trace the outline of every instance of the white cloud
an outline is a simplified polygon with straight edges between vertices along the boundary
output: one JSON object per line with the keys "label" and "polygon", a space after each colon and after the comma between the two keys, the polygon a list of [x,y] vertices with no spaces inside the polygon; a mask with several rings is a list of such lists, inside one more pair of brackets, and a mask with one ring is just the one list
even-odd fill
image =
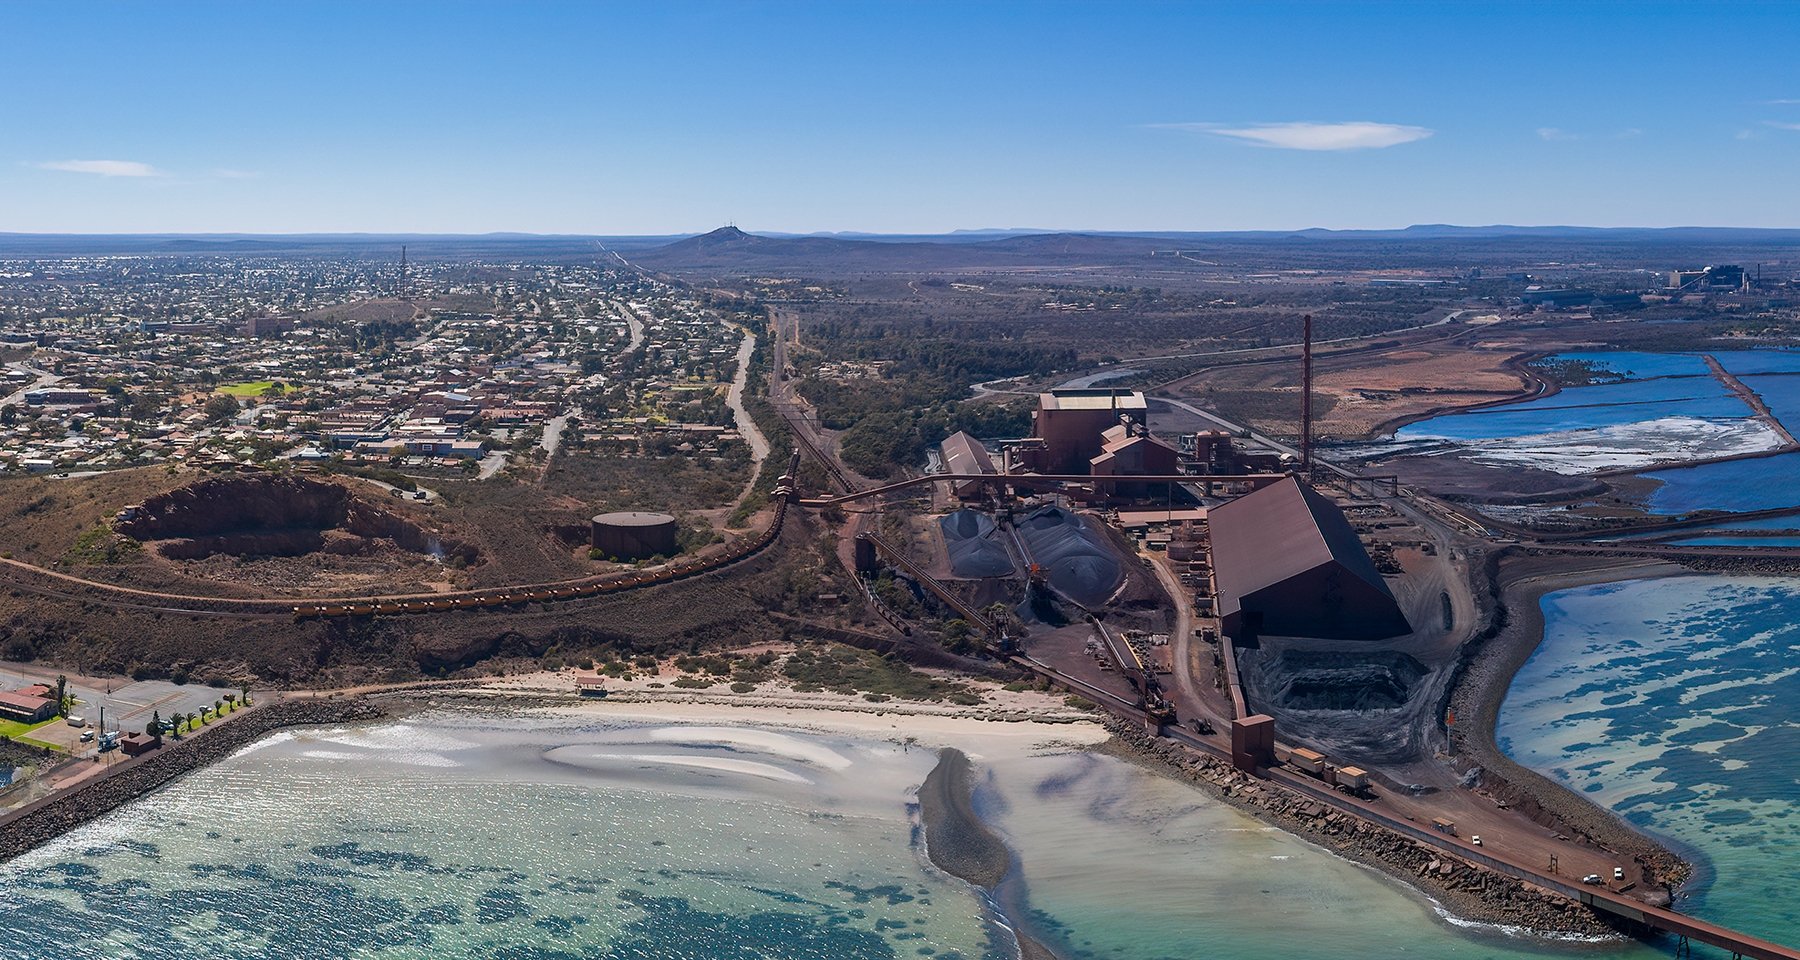
{"label": "white cloud", "polygon": [[1423,127],[1362,121],[1329,123],[1302,122],[1262,123],[1240,126],[1229,126],[1207,123],[1178,123],[1156,125],[1160,127],[1193,131],[1265,147],[1314,151],[1334,151],[1385,148],[1432,137],[1434,131]]}
{"label": "white cloud", "polygon": [[1764,104],[1771,105],[1800,105],[1800,98],[1784,98],[1782,99],[1774,99],[1763,101]]}
{"label": "white cloud", "polygon": [[1580,135],[1557,128],[1551,127],[1540,127],[1536,132],[1540,139],[1547,141],[1560,141],[1580,139]]}
{"label": "white cloud", "polygon": [[107,177],[156,177],[164,175],[152,166],[141,162],[120,160],[65,160],[44,162],[36,164],[40,169],[97,175]]}
{"label": "white cloud", "polygon": [[1766,126],[1778,129],[1785,130],[1800,131],[1800,123],[1779,121],[1762,121]]}

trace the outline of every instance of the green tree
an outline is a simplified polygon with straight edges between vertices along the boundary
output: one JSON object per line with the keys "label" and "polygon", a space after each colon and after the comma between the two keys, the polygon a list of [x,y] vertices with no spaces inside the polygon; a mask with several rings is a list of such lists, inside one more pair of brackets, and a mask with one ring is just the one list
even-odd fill
{"label": "green tree", "polygon": [[241,406],[236,398],[228,394],[215,394],[206,401],[203,408],[208,423],[215,425],[220,425],[230,421],[241,411]]}

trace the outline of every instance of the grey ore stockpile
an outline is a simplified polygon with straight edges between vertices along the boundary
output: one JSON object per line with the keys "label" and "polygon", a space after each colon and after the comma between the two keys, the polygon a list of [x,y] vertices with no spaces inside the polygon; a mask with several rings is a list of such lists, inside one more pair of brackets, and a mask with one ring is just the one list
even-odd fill
{"label": "grey ore stockpile", "polygon": [[974,510],[962,509],[942,517],[939,522],[953,574],[960,578],[989,578],[1010,576],[1013,572],[1012,560],[1004,546],[995,540],[996,525],[989,516]]}
{"label": "grey ore stockpile", "polygon": [[1064,597],[1085,607],[1093,607],[1106,601],[1124,580],[1124,573],[1119,558],[1100,532],[1096,531],[1084,518],[1060,507],[1046,506],[1028,515],[1016,525],[1033,562],[1040,567],[1050,586]]}

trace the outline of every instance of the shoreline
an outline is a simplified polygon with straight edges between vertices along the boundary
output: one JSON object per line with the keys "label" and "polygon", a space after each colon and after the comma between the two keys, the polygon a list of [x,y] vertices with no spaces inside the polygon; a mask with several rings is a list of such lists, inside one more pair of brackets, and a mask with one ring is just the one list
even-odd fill
{"label": "shoreline", "polygon": [[1115,733],[1113,755],[1200,790],[1210,798],[1349,861],[1377,871],[1422,897],[1448,926],[1466,929],[1490,928],[1529,941],[1566,945],[1583,942],[1610,943],[1629,939],[1629,935],[1593,909],[1561,895],[1497,873],[1418,842],[1372,822],[1334,811],[1271,782],[1246,775],[1215,759],[1189,753],[1170,741],[1151,737],[1132,724],[1110,719],[1106,726]]}
{"label": "shoreline", "polygon": [[1028,911],[1018,881],[1020,867],[1002,838],[975,809],[973,765],[968,756],[956,747],[946,747],[939,751],[939,761],[917,791],[927,856],[936,867],[980,889],[992,922],[1010,931],[1021,960],[1061,960],[1060,956],[1027,932]]}
{"label": "shoreline", "polygon": [[1449,752],[1457,769],[1478,776],[1480,788],[1539,823],[1560,828],[1597,846],[1634,859],[1643,869],[1646,882],[1662,888],[1669,899],[1695,875],[1694,864],[1667,842],[1629,825],[1613,813],[1551,779],[1512,760],[1497,745],[1498,715],[1518,672],[1545,641],[1547,628],[1540,604],[1544,596],[1562,590],[1633,580],[1692,575],[1696,572],[1676,563],[1639,558],[1577,560],[1564,556],[1515,555],[1490,557],[1488,570],[1493,608],[1489,630],[1466,649],[1446,705],[1459,720],[1447,730]]}
{"label": "shoreline", "polygon": [[[570,696],[553,705],[540,697],[536,703],[591,715],[610,714],[639,719],[766,724],[791,728],[878,736],[950,749],[956,737],[1011,734],[1059,740],[1067,746],[1104,753],[1180,781],[1207,797],[1400,883],[1423,898],[1449,927],[1486,928],[1546,943],[1622,940],[1626,935],[1604,917],[1574,901],[1433,850],[1378,825],[1346,814],[1338,814],[1269,782],[1246,777],[1221,762],[1187,752],[1171,741],[1150,737],[1136,726],[1103,714],[1087,714],[1063,732],[1021,714],[995,724],[977,708],[959,708],[961,715],[897,712],[889,702],[879,712],[853,698],[839,695],[839,704],[811,703],[804,706],[669,697],[578,701]],[[918,794],[927,837],[926,852],[933,865],[983,891],[999,920],[1012,929],[1024,960],[1055,960],[1057,955],[1032,939],[1015,860],[994,887],[984,884],[998,875],[997,857],[1010,855],[987,847],[973,857],[959,857],[934,843],[933,825],[963,839],[992,831],[974,807],[972,784],[941,762]],[[457,703],[501,707],[511,698],[490,696],[458,698]],[[965,802],[958,794],[967,787],[972,796]]]}
{"label": "shoreline", "polygon": [[[1621,937],[1619,930],[1576,902],[1431,850],[1376,824],[1326,810],[1271,783],[1242,776],[1214,759],[1195,755],[1112,717],[1070,710],[1046,694],[1024,694],[1020,702],[976,707],[899,700],[872,704],[855,695],[701,694],[647,691],[600,700],[515,682],[503,686],[406,689],[362,697],[282,699],[200,738],[153,753],[138,765],[53,797],[0,823],[0,860],[9,859],[136,800],[281,728],[393,718],[433,708],[562,712],[672,722],[726,722],[873,737],[940,750],[940,759],[918,794],[928,857],[935,867],[978,888],[998,922],[1012,932],[1023,960],[1057,960],[1057,954],[1031,937],[1016,857],[976,809],[974,776],[981,747],[973,759],[952,744],[996,736],[1108,753],[1181,781],[1219,802],[1392,878],[1424,897],[1451,927],[1486,926],[1545,941]],[[1684,572],[1677,566],[1639,564],[1573,571],[1566,569],[1523,580],[1542,593],[1574,585]],[[1686,869],[1688,863],[1556,783],[1540,778],[1543,792],[1595,817],[1618,834]],[[1513,636],[1535,619],[1516,616],[1499,635],[1514,642],[1482,644],[1477,660],[1511,652],[1521,665],[1541,640],[1541,625],[1528,645]],[[1565,806],[1550,799],[1537,807],[1562,812]],[[1489,695],[1497,710],[1503,687]],[[1456,694],[1469,686],[1461,677]]]}
{"label": "shoreline", "polygon": [[32,802],[0,817],[0,862],[9,861],[158,790],[177,779],[229,757],[255,741],[284,728],[372,720],[387,714],[382,708],[361,698],[317,698],[309,699],[283,699],[255,707],[206,732],[178,742],[165,742],[162,747],[97,774],[70,788]]}

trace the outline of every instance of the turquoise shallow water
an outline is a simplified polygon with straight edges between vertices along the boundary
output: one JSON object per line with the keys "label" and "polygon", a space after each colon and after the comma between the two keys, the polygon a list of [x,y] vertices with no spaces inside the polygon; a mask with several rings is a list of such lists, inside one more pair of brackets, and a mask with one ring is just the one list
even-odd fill
{"label": "turquoise shallow water", "polygon": [[1545,596],[1546,640],[1515,680],[1501,713],[1498,737],[1512,757],[1571,786],[1638,825],[1699,853],[1703,870],[1683,910],[1784,943],[1800,946],[1800,754],[1800,586],[1794,580],[1694,576],[1586,587]]}
{"label": "turquoise shallow water", "polygon": [[[928,866],[908,800],[935,760],[935,751],[877,740],[749,727],[699,727],[594,718],[526,721],[444,713],[367,727],[282,735],[0,868],[0,956],[88,958],[494,958],[498,960],[790,960],[1011,957],[1011,942],[972,889]],[[980,806],[1015,847],[1029,920],[1070,957],[1127,960],[1216,957],[1285,959],[1406,956],[1469,960],[1581,955],[1636,960],[1656,955],[1639,946],[1536,947],[1500,933],[1453,927],[1412,891],[1208,800],[1197,792],[1109,757],[976,734],[962,744],[978,762]]]}

